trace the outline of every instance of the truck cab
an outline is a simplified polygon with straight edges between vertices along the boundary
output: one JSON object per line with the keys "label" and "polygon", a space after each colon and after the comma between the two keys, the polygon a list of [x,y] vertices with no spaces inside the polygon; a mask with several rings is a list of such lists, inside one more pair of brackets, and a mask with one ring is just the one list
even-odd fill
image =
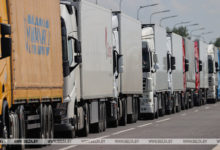
{"label": "truck cab", "polygon": [[150,118],[155,119],[153,118],[158,117],[158,110],[159,112],[158,104],[159,106],[158,101],[155,93],[156,91],[155,87],[156,83],[156,72],[159,66],[158,67],[157,60],[157,55],[155,49],[154,35],[154,31],[152,27],[145,27],[143,24],[142,29],[142,58],[143,64],[142,62],[143,78],[143,95],[140,99],[140,104],[139,115],[140,119],[145,119]]}
{"label": "truck cab", "polygon": [[215,77],[216,79],[215,73],[216,75],[216,70],[215,55],[215,46],[212,44],[211,43],[208,47],[208,85],[209,87],[207,95],[207,101],[208,103],[212,102],[210,103],[215,103],[216,101],[216,89],[215,84],[216,86],[216,81]]}
{"label": "truck cab", "polygon": [[64,84],[63,89],[63,103],[58,105],[55,114],[57,116],[55,130],[58,132],[66,132],[64,133],[68,136],[73,137],[75,136],[75,130],[79,130],[83,128],[84,127],[82,122],[78,122],[78,125],[77,122],[77,115],[79,116],[83,116],[83,110],[80,106],[77,110],[73,109],[76,108],[77,101],[81,100],[80,99],[79,95],[80,91],[80,84],[77,79],[79,79],[79,65],[81,62],[81,56],[80,54],[81,50],[80,43],[78,39],[78,33],[77,18],[76,11],[75,7],[74,7],[70,5],[66,5],[61,3],[60,5],[61,17],[61,23],[62,41],[62,45],[63,67]]}

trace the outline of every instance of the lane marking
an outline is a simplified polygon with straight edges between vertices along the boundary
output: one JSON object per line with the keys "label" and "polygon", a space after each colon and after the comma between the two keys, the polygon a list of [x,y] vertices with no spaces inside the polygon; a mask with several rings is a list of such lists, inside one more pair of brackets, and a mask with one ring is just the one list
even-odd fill
{"label": "lane marking", "polygon": [[172,118],[168,118],[166,119],[155,121],[158,123],[164,122],[170,120]]}
{"label": "lane marking", "polygon": [[60,149],[58,150],[66,150],[71,149],[79,145],[70,145],[72,146],[68,146]]}
{"label": "lane marking", "polygon": [[131,128],[124,130],[113,133],[112,135],[116,135],[129,131],[136,129],[134,128]]}
{"label": "lane marking", "polygon": [[205,109],[209,109],[211,107],[206,106],[208,107],[205,107]]}
{"label": "lane marking", "polygon": [[200,110],[197,109],[193,112],[198,112]]}
{"label": "lane marking", "polygon": [[181,114],[181,116],[186,116],[186,113],[182,113],[184,114]]}
{"label": "lane marking", "polygon": [[[93,142],[91,141],[105,138],[110,137],[110,135],[106,135],[104,136],[92,139],[90,139],[86,141],[85,142],[85,143],[89,142]],[[70,145],[72,146],[68,146],[60,149],[58,150],[66,150],[71,149],[80,145]]]}
{"label": "lane marking", "polygon": [[139,128],[141,128],[147,126],[152,125],[152,123],[149,123],[145,124],[137,126]]}
{"label": "lane marking", "polygon": [[101,139],[106,138],[111,136],[109,135],[104,135],[106,136],[102,136],[97,138],[90,139],[93,140]]}

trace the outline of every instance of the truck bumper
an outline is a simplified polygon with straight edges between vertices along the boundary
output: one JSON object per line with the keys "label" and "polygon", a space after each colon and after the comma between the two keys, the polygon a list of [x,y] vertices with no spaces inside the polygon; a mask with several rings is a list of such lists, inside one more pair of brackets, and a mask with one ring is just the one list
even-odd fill
{"label": "truck bumper", "polygon": [[140,105],[140,114],[150,114],[154,113],[154,104],[147,103],[141,102]]}

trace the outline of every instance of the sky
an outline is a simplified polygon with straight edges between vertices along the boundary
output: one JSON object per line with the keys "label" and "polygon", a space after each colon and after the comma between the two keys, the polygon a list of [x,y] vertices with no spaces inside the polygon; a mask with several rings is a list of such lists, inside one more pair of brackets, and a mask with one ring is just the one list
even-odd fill
{"label": "sky", "polygon": [[[203,39],[207,42],[214,41],[218,37],[220,37],[220,0],[122,0],[122,12],[126,14],[135,18],[137,17],[137,11],[140,6],[148,5],[151,4],[158,3],[159,5],[152,7],[144,8],[140,10],[139,16],[141,23],[149,23],[151,13],[163,10],[168,10],[169,8],[170,12],[154,15],[152,18],[152,23],[159,24],[161,18],[176,15],[178,15],[178,17],[170,19],[165,20],[161,23],[163,27],[168,27],[172,28],[177,23],[184,21],[191,21],[190,25],[198,23],[198,26],[194,26],[188,27],[189,31],[195,30],[201,28],[205,28],[205,30],[195,31],[191,34],[196,35],[200,35],[203,33],[212,32],[214,33],[203,35]],[[115,11],[119,10],[119,6],[120,0],[97,0],[98,4],[104,7]],[[86,0],[95,3],[96,0]]]}

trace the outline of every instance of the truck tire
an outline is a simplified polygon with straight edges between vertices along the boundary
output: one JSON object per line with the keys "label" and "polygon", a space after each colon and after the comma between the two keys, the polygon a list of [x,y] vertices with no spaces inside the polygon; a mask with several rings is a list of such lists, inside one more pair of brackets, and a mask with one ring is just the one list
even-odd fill
{"label": "truck tire", "polygon": [[166,112],[165,107],[166,107],[165,104],[166,100],[166,96],[162,93],[160,94],[161,96],[161,107],[162,107],[160,111],[160,116],[164,116]]}
{"label": "truck tire", "polygon": [[[17,113],[19,118],[19,138],[21,139],[25,139],[26,137],[26,132],[25,117],[24,110],[24,106],[19,106],[18,109]],[[23,144],[20,145],[15,148],[18,150],[23,150],[25,149],[25,145]]]}
{"label": "truck tire", "polygon": [[54,138],[54,123],[53,112],[52,107],[50,104],[48,107],[48,129],[49,137],[47,138],[52,139]]}
{"label": "truck tire", "polygon": [[157,110],[156,111],[155,118],[158,119],[159,117],[159,104],[158,99],[157,97],[157,102],[156,106]]}
{"label": "truck tire", "polygon": [[120,125],[125,126],[126,126],[127,122],[127,105],[126,100],[125,98],[122,102],[123,107],[122,105],[123,110],[121,111],[123,111],[121,120],[120,121]]}
{"label": "truck tire", "polygon": [[46,104],[45,104],[43,108],[44,114],[44,125],[45,131],[44,129],[45,135],[44,139],[45,138],[46,140],[49,136],[48,123],[48,108]]}
{"label": "truck tire", "polygon": [[178,100],[178,105],[176,109],[178,113],[179,112],[181,111],[181,95],[179,94],[177,94]]}
{"label": "truck tire", "polygon": [[104,109],[104,126],[103,124],[104,127],[103,131],[106,131],[107,125],[107,118],[106,107],[106,103],[103,104],[104,106],[103,105]]}
{"label": "truck tire", "polygon": [[185,108],[186,110],[189,109],[189,95],[187,91],[186,93],[185,100],[186,104],[185,102]]}
{"label": "truck tire", "polygon": [[[1,127],[2,125],[1,133],[2,137],[0,138],[4,139],[8,139],[9,137],[9,119],[8,121],[9,117],[9,114],[8,105],[7,101],[3,101],[2,112],[2,117],[1,115],[2,119],[2,122]],[[8,146],[6,145],[2,145],[2,150],[4,150],[8,149]]]}
{"label": "truck tire", "polygon": [[[192,91],[191,94],[190,99],[191,97],[191,101],[189,107],[192,108],[194,107],[195,97],[194,95],[197,95]],[[197,97],[198,96],[196,96],[196,97]]]}
{"label": "truck tire", "polygon": [[40,104],[38,108],[40,117],[40,124],[41,128],[40,126],[39,137],[40,139],[44,139],[45,137],[45,122],[44,124],[45,120],[45,115],[44,108],[43,104]]}
{"label": "truck tire", "polygon": [[79,130],[79,132],[78,136],[83,137],[87,137],[89,133],[89,108],[87,102],[85,105],[84,103],[83,109],[85,114],[84,117],[84,126],[82,130]]}

